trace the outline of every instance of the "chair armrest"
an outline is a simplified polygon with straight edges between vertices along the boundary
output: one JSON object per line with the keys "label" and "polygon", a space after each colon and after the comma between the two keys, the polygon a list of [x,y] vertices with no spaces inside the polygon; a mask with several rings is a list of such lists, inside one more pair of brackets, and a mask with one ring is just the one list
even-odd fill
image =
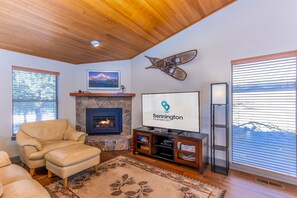
{"label": "chair armrest", "polygon": [[77,131],[70,126],[69,126],[65,133],[64,134],[64,140],[69,140],[77,142],[84,142],[85,140],[86,133],[80,132]]}
{"label": "chair armrest", "polygon": [[77,142],[84,143],[85,143],[86,136],[85,132],[84,135],[80,136]]}
{"label": "chair armrest", "polygon": [[22,146],[24,147],[18,146],[20,147],[19,152],[20,157],[23,156],[25,157],[23,158],[28,158],[28,156],[31,156],[29,155],[35,152],[37,152],[39,151],[35,148],[37,147],[32,146],[28,146],[28,145],[26,146]]}
{"label": "chair armrest", "polygon": [[27,146],[34,146],[38,151],[42,150],[42,144],[36,139],[32,138],[32,137],[27,135],[22,131],[21,130],[17,132],[16,137],[16,143],[22,147]]}
{"label": "chair armrest", "polygon": [[0,151],[0,167],[3,167],[11,164],[10,158],[9,157],[7,153],[8,152],[2,151]]}

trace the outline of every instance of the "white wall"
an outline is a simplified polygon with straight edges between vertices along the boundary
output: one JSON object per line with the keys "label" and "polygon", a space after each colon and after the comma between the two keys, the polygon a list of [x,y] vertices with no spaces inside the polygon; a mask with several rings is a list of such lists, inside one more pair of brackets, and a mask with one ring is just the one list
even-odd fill
{"label": "white wall", "polygon": [[[230,61],[238,59],[293,50],[297,49],[297,38],[296,40],[297,27],[297,0],[291,0],[281,1],[277,0],[238,0],[238,1],[223,9],[215,13],[209,17],[198,23],[193,25],[185,30],[154,47],[137,56],[131,60],[132,92],[138,93],[133,105],[133,128],[141,125],[140,93],[148,92],[181,91],[200,90],[202,97],[202,133],[209,133],[210,111],[210,83],[226,81],[230,83],[231,75],[231,66]],[[151,64],[148,59],[144,57],[146,55],[161,58],[192,49],[198,49],[198,56],[191,62],[180,66],[187,72],[188,76],[185,81],[179,81],[172,78],[156,69],[144,69]]]}
{"label": "white wall", "polygon": [[18,156],[18,154],[15,141],[11,141],[12,133],[12,72],[11,67],[12,65],[33,68],[46,70],[60,72],[59,81],[59,95],[60,93],[59,102],[59,118],[65,118],[69,120],[74,126],[75,122],[75,98],[68,95],[73,90],[74,84],[75,69],[75,65],[65,63],[51,60],[23,54],[9,51],[5,50],[0,50],[0,88],[1,92],[0,103],[0,107],[1,111],[0,116],[0,150],[4,150],[8,152],[10,156]]}
{"label": "white wall", "polygon": [[77,66],[76,71],[76,89],[72,90],[74,91],[78,91],[78,90],[94,92],[105,92],[103,93],[110,92],[119,92],[119,90],[110,90],[106,89],[102,90],[87,90],[87,70],[109,71],[120,71],[121,77],[121,85],[125,85],[125,89],[124,92],[131,92],[131,61],[129,60],[122,60],[120,61],[104,62],[98,63],[82,64]]}
{"label": "white wall", "polygon": [[[294,50],[297,48],[297,0],[238,0],[238,1],[217,12],[200,22],[191,26],[178,34],[137,56],[131,60],[132,92],[135,92],[137,95],[133,102],[133,111],[132,115],[133,127],[141,126],[141,103],[140,99],[141,93],[154,92],[185,91],[196,90],[201,91],[202,98],[201,105],[201,129],[202,133],[210,133],[210,83],[221,82],[231,82],[231,60],[239,59]],[[186,81],[179,81],[172,78],[158,70],[144,68],[151,65],[148,59],[144,57],[145,55],[162,58],[191,49],[198,49],[198,56],[191,62],[181,66],[188,74]]]}

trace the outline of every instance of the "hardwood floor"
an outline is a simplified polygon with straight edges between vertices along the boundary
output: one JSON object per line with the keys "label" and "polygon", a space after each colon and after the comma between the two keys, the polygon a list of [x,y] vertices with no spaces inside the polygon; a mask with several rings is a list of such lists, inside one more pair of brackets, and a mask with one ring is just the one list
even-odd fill
{"label": "hardwood floor", "polygon": [[[118,156],[121,155],[130,157],[135,159],[140,160],[153,165],[195,179],[226,189],[227,193],[225,194],[225,198],[297,198],[297,186],[285,183],[274,181],[277,183],[284,185],[284,188],[275,187],[270,185],[266,185],[258,183],[255,180],[257,176],[233,170],[231,170],[229,175],[227,176],[211,172],[209,166],[203,175],[198,174],[197,170],[189,167],[183,166],[176,164],[167,162],[143,155],[134,155],[129,151],[111,151],[107,152],[101,152],[101,162],[103,162]],[[54,177],[51,180],[47,178],[47,173],[45,169],[38,169],[35,174],[33,178],[40,182],[43,185],[47,185],[52,181],[60,178]]]}

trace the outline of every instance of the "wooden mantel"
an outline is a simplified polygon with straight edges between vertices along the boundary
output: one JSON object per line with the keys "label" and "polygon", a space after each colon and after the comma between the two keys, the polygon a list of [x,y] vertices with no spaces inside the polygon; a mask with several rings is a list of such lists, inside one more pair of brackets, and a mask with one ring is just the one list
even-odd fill
{"label": "wooden mantel", "polygon": [[83,97],[134,97],[135,95],[135,93],[70,93],[70,96]]}

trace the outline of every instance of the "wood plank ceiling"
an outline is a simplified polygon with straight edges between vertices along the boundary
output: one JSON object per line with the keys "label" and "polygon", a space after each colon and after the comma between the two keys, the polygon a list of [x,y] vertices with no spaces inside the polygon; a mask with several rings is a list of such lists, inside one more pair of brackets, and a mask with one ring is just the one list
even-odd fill
{"label": "wood plank ceiling", "polygon": [[[0,48],[75,64],[130,59],[205,17],[231,3],[236,0],[0,0]],[[100,40],[102,44],[97,48],[90,46],[90,41],[95,39]]]}

